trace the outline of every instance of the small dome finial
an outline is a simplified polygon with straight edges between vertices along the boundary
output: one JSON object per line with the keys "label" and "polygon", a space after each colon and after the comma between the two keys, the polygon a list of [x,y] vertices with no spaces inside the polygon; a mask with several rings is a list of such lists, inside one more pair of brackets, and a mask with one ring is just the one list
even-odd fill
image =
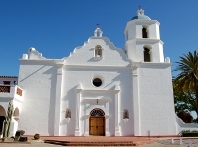
{"label": "small dome finial", "polygon": [[95,31],[94,32],[94,36],[97,37],[102,37],[103,32],[102,31],[100,28],[100,24],[98,22],[96,25],[97,27]]}
{"label": "small dome finial", "polygon": [[139,6],[139,10],[137,12],[138,17],[140,15],[144,15],[144,10],[140,7],[142,6]]}
{"label": "small dome finial", "polygon": [[144,15],[144,11],[140,5],[137,11],[137,16],[135,16],[130,20],[140,19],[151,20],[148,16]]}

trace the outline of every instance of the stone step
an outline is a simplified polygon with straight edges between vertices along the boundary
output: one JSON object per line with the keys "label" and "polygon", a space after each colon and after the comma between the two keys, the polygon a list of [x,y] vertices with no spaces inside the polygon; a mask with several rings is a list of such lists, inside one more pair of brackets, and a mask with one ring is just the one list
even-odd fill
{"label": "stone step", "polygon": [[66,146],[135,146],[137,145],[132,142],[119,142],[121,141],[117,142],[84,142],[72,141],[68,142],[70,141],[64,141],[50,140],[46,140],[44,141],[45,143],[54,144]]}

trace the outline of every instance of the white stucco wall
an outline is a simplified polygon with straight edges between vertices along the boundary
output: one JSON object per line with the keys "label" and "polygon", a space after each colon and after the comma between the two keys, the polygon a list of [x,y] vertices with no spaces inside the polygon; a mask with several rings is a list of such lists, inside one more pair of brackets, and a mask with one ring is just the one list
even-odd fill
{"label": "white stucco wall", "polygon": [[[131,83],[128,82],[131,80],[131,70],[116,69],[112,69],[106,70],[108,69],[91,68],[93,69],[87,68],[67,68],[63,75],[66,75],[63,83],[65,83],[63,94],[64,96],[62,102],[62,112],[61,120],[64,121],[65,114],[65,110],[70,107],[72,114],[72,118],[68,124],[64,123],[64,124],[61,128],[62,135],[66,134],[69,135],[74,135],[75,125],[76,120],[75,116],[76,110],[76,89],[79,83],[83,89],[82,91],[80,103],[81,106],[80,111],[80,125],[81,135],[85,134],[84,126],[85,128],[85,115],[89,115],[91,110],[99,107],[105,111],[106,115],[110,115],[109,122],[109,131],[111,136],[113,136],[115,128],[114,111],[115,107],[114,103],[114,95],[113,90],[116,84],[119,84],[121,88],[120,92],[119,103],[119,124],[121,131],[123,135],[132,135],[132,126],[133,120],[131,104],[132,105],[131,87]],[[104,83],[101,87],[94,87],[92,84],[92,78],[95,75],[99,75],[103,77]],[[130,119],[125,125],[122,118],[122,113],[124,109],[129,109]],[[97,98],[99,100],[98,105],[96,102]]]}
{"label": "white stucco wall", "polygon": [[33,134],[38,133],[41,135],[53,135],[54,133],[53,125],[54,123],[54,103],[56,96],[55,98],[56,78],[56,68],[53,63],[49,63],[45,61],[41,61],[21,60],[20,63],[19,81],[19,86],[24,89],[23,98],[23,105],[22,105],[20,118],[19,129],[25,130],[26,134]]}
{"label": "white stucco wall", "polygon": [[158,21],[154,20],[147,20],[139,19],[135,19],[130,21],[126,24],[125,31],[124,31],[126,35],[128,31],[128,40],[134,39],[137,38],[142,38],[142,27],[145,26],[146,26],[148,33],[148,38],[153,39],[160,39],[159,25],[160,25]]}
{"label": "white stucco wall", "polygon": [[154,39],[160,39],[159,26],[159,22],[158,21],[154,21],[153,24],[149,25],[148,29],[149,33],[149,38]]}
{"label": "white stucco wall", "polygon": [[[82,90],[81,94],[80,105],[80,135],[84,135],[86,131],[86,116],[90,114],[90,111],[96,108],[100,108],[105,111],[105,115],[107,115],[106,124],[110,136],[115,136],[115,95],[113,90],[117,83],[120,87],[120,92],[118,100],[119,101],[118,108],[118,118],[119,128],[122,135],[133,135],[133,127],[131,127],[133,122],[132,110],[131,105],[132,107],[131,78],[131,70],[129,64],[129,62],[121,49],[115,48],[112,43],[110,43],[108,39],[104,37],[103,38],[91,37],[85,45],[81,47],[76,48],[71,56],[65,59],[65,64],[63,74],[63,79],[64,87],[62,104],[61,111],[61,135],[74,135],[76,120],[75,114],[76,112],[76,89],[78,85],[81,85]],[[103,49],[103,55],[102,59],[98,60],[94,59],[94,49],[96,45],[101,45]],[[125,109],[129,109],[129,114],[131,119],[125,124],[122,118],[124,108]],[[92,81],[94,77],[100,77],[103,82],[102,86],[98,87],[93,86]],[[68,124],[64,119],[65,115],[65,111],[67,108],[71,109],[72,117]],[[95,102],[98,98],[98,104]]]}
{"label": "white stucco wall", "polygon": [[148,131],[150,131],[150,135],[154,136],[161,135],[174,135],[176,134],[175,115],[173,98],[173,94],[171,76],[170,64],[163,64],[165,63],[159,64],[145,63],[141,65],[140,66],[138,70],[139,82],[139,87],[140,109],[140,113],[141,131],[141,135],[146,136],[148,135]]}
{"label": "white stucco wall", "polygon": [[[74,49],[74,50],[70,55],[69,57],[65,57],[65,64],[68,65],[81,66],[79,65],[94,66],[120,66],[124,67],[128,65],[130,67],[129,62],[124,54],[123,50],[115,47],[113,44],[108,38],[104,37],[90,37],[87,42],[85,42],[83,46],[80,46]],[[100,58],[94,57],[94,52],[95,48],[98,44],[99,45],[102,47],[102,56],[104,57]]]}
{"label": "white stucco wall", "polygon": [[160,62],[164,62],[163,46],[163,42],[159,40],[153,40],[143,39],[144,38],[140,39],[128,40],[125,45],[125,49],[127,50],[128,54],[128,58],[132,60],[134,62],[144,62],[144,56],[143,51],[144,53],[144,47],[150,46],[149,47],[149,48],[151,51],[151,62],[155,62],[156,63]]}
{"label": "white stucco wall", "polygon": [[[105,113],[105,136],[122,136],[139,135],[148,136],[148,130],[150,135],[175,135],[176,129],[171,80],[170,63],[152,63],[132,62],[128,60],[122,50],[116,47],[105,37],[91,37],[84,45],[75,49],[71,55],[60,60],[44,59],[38,51],[33,51],[43,58],[38,58],[35,54],[29,59],[30,54],[24,59],[20,60],[19,85],[24,91],[19,123],[19,129],[25,130],[27,135],[38,133],[42,135],[81,136],[85,136],[89,135],[89,115],[92,110],[96,108],[102,109]],[[162,45],[160,48],[158,43],[153,43],[152,45],[155,58],[158,58],[156,62],[160,62],[160,49],[163,54]],[[140,43],[134,43],[136,55],[136,59],[140,60],[142,57],[142,51],[143,44],[141,40]],[[94,50],[97,45],[102,46],[102,57],[97,58],[94,54]],[[94,77],[100,78],[103,84],[99,87],[93,86],[92,81]],[[126,124],[123,119],[123,109],[127,109],[129,113],[129,119]],[[71,119],[68,123],[65,118],[66,109],[71,109]],[[127,44],[129,48],[132,44]],[[152,120],[156,120],[155,124]]]}
{"label": "white stucco wall", "polygon": [[[33,134],[38,133],[42,135],[75,135],[76,115],[77,92],[76,91],[77,86],[80,85],[82,89],[80,98],[79,119],[79,125],[80,129],[79,134],[81,136],[86,134],[85,125],[89,125],[86,122],[86,116],[89,115],[90,111],[95,108],[100,108],[104,110],[107,118],[106,123],[107,135],[115,136],[115,122],[118,122],[119,132],[120,135],[133,135],[133,113],[132,113],[131,72],[130,64],[128,60],[121,49],[115,48],[108,38],[104,37],[92,37],[81,47],[77,47],[69,57],[65,58],[64,65],[60,73],[57,71],[57,67],[53,60],[37,58],[37,55],[31,56],[31,59],[22,59],[20,64],[19,81],[19,86],[25,91],[23,95],[23,105],[21,109],[19,128],[25,130],[27,134]],[[114,87],[119,84],[120,90],[118,95],[117,120],[115,120],[115,92]],[[94,57],[94,50],[96,45],[101,45],[103,50],[103,58],[98,58]],[[104,83],[99,87],[93,87],[92,81],[95,76],[100,77]],[[123,117],[123,110],[128,108],[130,118],[128,122],[124,124]],[[65,113],[68,108],[71,110],[72,117],[69,123],[65,121]],[[57,96],[57,86],[60,89],[58,98]],[[100,100],[98,104],[94,104],[96,99]],[[42,55],[38,51],[34,50],[37,54]],[[62,80],[58,84],[57,80]],[[58,79],[58,74],[61,78]]]}

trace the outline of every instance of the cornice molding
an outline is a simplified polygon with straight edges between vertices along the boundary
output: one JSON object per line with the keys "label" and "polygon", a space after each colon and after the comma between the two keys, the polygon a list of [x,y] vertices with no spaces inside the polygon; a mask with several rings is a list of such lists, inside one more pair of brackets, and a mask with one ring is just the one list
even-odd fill
{"label": "cornice molding", "polygon": [[[165,43],[159,39],[145,38],[135,38],[133,39],[128,40],[125,42],[143,42],[155,43],[159,43],[163,45]],[[145,43],[145,44],[146,44],[147,43]]]}

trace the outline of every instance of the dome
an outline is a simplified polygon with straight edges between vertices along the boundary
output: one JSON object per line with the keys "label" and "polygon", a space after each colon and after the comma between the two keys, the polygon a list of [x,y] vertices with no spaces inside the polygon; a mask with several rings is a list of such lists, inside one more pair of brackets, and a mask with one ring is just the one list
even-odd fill
{"label": "dome", "polygon": [[140,9],[137,11],[137,16],[135,16],[130,20],[138,19],[151,20],[148,16],[144,15],[144,10]]}
{"label": "dome", "polygon": [[151,20],[148,16],[144,15],[142,16],[135,16],[130,20],[138,19]]}

